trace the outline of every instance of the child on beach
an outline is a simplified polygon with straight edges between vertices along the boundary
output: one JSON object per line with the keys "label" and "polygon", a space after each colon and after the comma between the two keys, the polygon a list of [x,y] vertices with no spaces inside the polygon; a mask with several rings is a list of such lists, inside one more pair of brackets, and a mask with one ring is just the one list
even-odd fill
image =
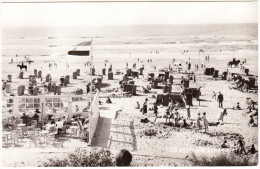
{"label": "child on beach", "polygon": [[213,94],[212,99],[216,100],[216,92],[213,91]]}
{"label": "child on beach", "polygon": [[204,111],[203,116],[204,117],[202,117],[205,130],[205,133],[209,131],[208,130],[209,123],[206,117],[206,113]]}
{"label": "child on beach", "polygon": [[200,131],[202,127],[200,122],[201,120],[200,113],[198,113],[198,116],[196,122],[196,131]]}

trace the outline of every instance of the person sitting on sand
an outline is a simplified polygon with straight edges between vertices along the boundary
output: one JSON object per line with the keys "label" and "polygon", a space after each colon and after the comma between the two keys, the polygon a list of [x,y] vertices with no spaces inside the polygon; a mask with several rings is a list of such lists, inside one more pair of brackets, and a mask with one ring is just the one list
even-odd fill
{"label": "person sitting on sand", "polygon": [[241,108],[239,104],[239,102],[237,102],[236,110],[241,110]]}
{"label": "person sitting on sand", "polygon": [[187,128],[188,126],[187,121],[186,123],[186,119],[183,119],[183,123],[181,127]]}
{"label": "person sitting on sand", "polygon": [[202,117],[205,130],[205,133],[209,131],[208,130],[209,123],[206,117],[206,113],[204,111],[203,116],[204,117]]}
{"label": "person sitting on sand", "polygon": [[251,147],[251,148],[247,153],[247,155],[254,154],[256,153],[256,150],[253,143]]}
{"label": "person sitting on sand", "polygon": [[110,103],[109,104],[113,102],[111,101],[110,97],[108,97],[106,101],[106,103]]}
{"label": "person sitting on sand", "polygon": [[222,143],[221,148],[229,148],[229,146],[227,146],[227,140],[224,140],[223,145]]}
{"label": "person sitting on sand", "polygon": [[198,116],[196,122],[197,123],[196,126],[196,131],[200,131],[202,127],[200,122],[201,120],[200,113],[198,113]]}
{"label": "person sitting on sand", "polygon": [[253,125],[254,127],[254,119],[252,115],[250,115],[250,119],[248,125],[252,127]]}
{"label": "person sitting on sand", "polygon": [[136,109],[140,109],[140,105],[138,101],[136,104],[135,110]]}

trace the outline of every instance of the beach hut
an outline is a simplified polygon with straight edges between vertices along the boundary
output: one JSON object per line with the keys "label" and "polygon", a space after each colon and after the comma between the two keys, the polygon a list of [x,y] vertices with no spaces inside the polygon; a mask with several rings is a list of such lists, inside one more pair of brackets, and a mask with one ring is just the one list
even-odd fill
{"label": "beach hut", "polygon": [[249,71],[249,69],[245,69],[245,72],[248,77]]}
{"label": "beach hut", "polygon": [[34,87],[36,88],[33,88],[33,95],[36,96],[37,96],[39,92],[39,88],[38,87]]}
{"label": "beach hut", "polygon": [[132,95],[136,95],[136,90],[137,86],[136,85],[132,85]]}
{"label": "beach hut", "polygon": [[106,75],[106,69],[104,67],[102,70],[102,74],[105,75]]}
{"label": "beach hut", "polygon": [[132,74],[132,70],[131,69],[127,69],[126,72],[127,76],[131,76]]}
{"label": "beach hut", "polygon": [[70,84],[70,76],[68,74],[65,78],[65,84]]}
{"label": "beach hut", "polygon": [[132,71],[133,78],[136,78],[134,77],[139,78],[139,72],[135,71]]}
{"label": "beach hut", "polygon": [[37,76],[37,69],[34,69],[34,74],[36,78]]}
{"label": "beach hut", "polygon": [[169,80],[169,72],[167,70],[165,73],[165,82],[168,78]]}
{"label": "beach hut", "polygon": [[169,93],[169,86],[167,85],[162,85],[163,91],[165,93]]}
{"label": "beach hut", "polygon": [[108,72],[108,80],[113,80],[113,72]]}
{"label": "beach hut", "polygon": [[168,93],[164,93],[163,96],[163,106],[168,106],[169,104],[170,99],[169,98],[169,94]]}
{"label": "beach hut", "polygon": [[37,78],[38,76],[38,78],[42,78],[42,71],[39,71],[38,74]]}
{"label": "beach hut", "polygon": [[218,76],[219,70],[214,70],[213,78],[218,78]]}
{"label": "beach hut", "polygon": [[162,104],[163,102],[163,94],[158,94],[156,100],[156,104]]}
{"label": "beach hut", "polygon": [[56,87],[56,83],[51,83],[51,92],[55,92]]}
{"label": "beach hut", "polygon": [[8,83],[6,85],[6,93],[11,93],[11,85],[12,84]]}
{"label": "beach hut", "polygon": [[61,95],[61,86],[59,85],[60,86],[56,86],[56,93],[59,95]]}
{"label": "beach hut", "polygon": [[77,72],[73,72],[73,79],[77,79]]}
{"label": "beach hut", "polygon": [[158,82],[159,81],[155,80],[154,79],[152,87],[155,89],[159,88],[158,87]]}
{"label": "beach hut", "polygon": [[48,74],[46,76],[46,82],[50,82],[51,76],[52,75]]}
{"label": "beach hut", "polygon": [[76,72],[77,72],[77,76],[80,76],[80,69],[77,69]]}
{"label": "beach hut", "polygon": [[18,85],[17,92],[18,96],[20,96],[24,95],[25,87],[24,85],[20,85],[19,87]]}
{"label": "beach hut", "polygon": [[23,79],[23,74],[22,70],[19,74],[19,78],[22,79]]}
{"label": "beach hut", "polygon": [[7,78],[8,78],[8,82],[12,82],[12,75],[8,75]]}
{"label": "beach hut", "polygon": [[144,68],[140,68],[140,75],[143,75],[143,72]]}
{"label": "beach hut", "polygon": [[91,68],[93,69],[90,69],[90,73],[91,75],[95,75],[95,68]]}
{"label": "beach hut", "polygon": [[185,95],[186,97],[186,104],[190,106],[193,106],[192,102],[193,94],[187,94]]}
{"label": "beach hut", "polygon": [[168,78],[170,78],[170,83],[173,84],[173,76],[172,75]]}
{"label": "beach hut", "polygon": [[222,76],[222,80],[227,80],[227,72],[225,72],[227,71],[223,72]]}
{"label": "beach hut", "polygon": [[189,79],[184,79],[184,83],[183,84],[184,88],[189,88]]}

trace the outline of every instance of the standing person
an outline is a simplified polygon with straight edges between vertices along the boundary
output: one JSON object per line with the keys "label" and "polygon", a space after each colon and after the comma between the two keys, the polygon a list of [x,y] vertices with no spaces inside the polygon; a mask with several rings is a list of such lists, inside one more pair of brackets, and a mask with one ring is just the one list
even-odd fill
{"label": "standing person", "polygon": [[87,84],[87,93],[91,92],[90,91],[90,84]]}
{"label": "standing person", "polygon": [[174,116],[175,114],[175,126],[178,127],[179,126],[179,122],[178,124],[180,117],[178,110],[177,112],[177,107],[175,110]]}
{"label": "standing person", "polygon": [[191,67],[191,63],[188,63],[188,69],[189,71]]}
{"label": "standing person", "polygon": [[156,119],[158,116],[158,108],[155,102],[154,105],[154,107],[153,108]]}
{"label": "standing person", "polygon": [[206,112],[204,112],[203,115],[203,117],[202,117],[205,129],[205,133],[209,131],[208,130],[209,123],[206,117]]}
{"label": "standing person", "polygon": [[143,115],[147,114],[147,100],[146,100],[143,105],[142,112],[143,110]]}
{"label": "standing person", "polygon": [[222,92],[219,92],[218,99],[219,103],[219,107],[222,108],[223,108],[223,101],[224,99],[222,94],[220,93]]}
{"label": "standing person", "polygon": [[166,124],[168,119],[170,123],[170,111],[169,107],[165,110],[165,114],[166,122]]}
{"label": "standing person", "polygon": [[196,122],[197,124],[197,129],[195,130],[200,131],[202,126],[201,125],[200,120],[201,122],[201,117],[199,112],[198,115]]}
{"label": "standing person", "polygon": [[242,154],[243,151],[246,155],[247,153],[245,149],[245,145],[244,147],[245,143],[242,139],[243,138],[239,138],[238,143],[237,141],[238,147],[237,153],[240,154]]}
{"label": "standing person", "polygon": [[187,112],[187,119],[190,119],[190,106],[188,105],[186,106]]}

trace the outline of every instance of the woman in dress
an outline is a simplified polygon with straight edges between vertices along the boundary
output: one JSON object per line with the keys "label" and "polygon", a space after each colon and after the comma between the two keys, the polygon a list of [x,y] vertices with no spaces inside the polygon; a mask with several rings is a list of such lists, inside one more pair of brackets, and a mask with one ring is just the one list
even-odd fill
{"label": "woman in dress", "polygon": [[143,115],[147,114],[147,101],[145,101],[143,105],[142,112],[143,110]]}
{"label": "woman in dress", "polygon": [[204,126],[205,130],[205,133],[209,131],[208,130],[209,123],[206,117],[206,112],[204,112],[203,115],[202,119],[203,119]]}

